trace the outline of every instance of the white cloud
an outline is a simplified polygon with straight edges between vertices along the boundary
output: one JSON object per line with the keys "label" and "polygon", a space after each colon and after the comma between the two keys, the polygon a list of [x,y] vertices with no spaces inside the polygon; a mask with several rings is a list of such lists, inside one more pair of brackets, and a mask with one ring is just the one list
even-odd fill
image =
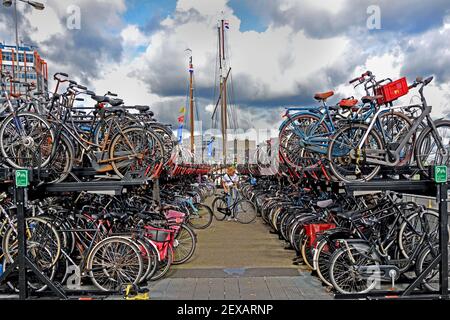
{"label": "white cloud", "polygon": [[149,43],[149,37],[142,32],[140,30],[138,26],[136,25],[127,25],[121,32],[121,38],[122,36],[124,46],[129,47],[137,47],[145,45]]}

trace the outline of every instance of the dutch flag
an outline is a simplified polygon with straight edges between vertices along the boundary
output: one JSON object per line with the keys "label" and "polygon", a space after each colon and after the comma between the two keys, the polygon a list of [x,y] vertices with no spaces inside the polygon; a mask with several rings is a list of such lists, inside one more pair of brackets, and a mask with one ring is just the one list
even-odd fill
{"label": "dutch flag", "polygon": [[224,27],[225,29],[229,29],[229,23],[226,19],[226,21],[224,21]]}

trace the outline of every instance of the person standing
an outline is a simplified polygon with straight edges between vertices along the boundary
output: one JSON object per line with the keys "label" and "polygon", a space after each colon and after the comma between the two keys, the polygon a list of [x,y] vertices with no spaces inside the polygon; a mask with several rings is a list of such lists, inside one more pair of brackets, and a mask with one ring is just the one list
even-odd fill
{"label": "person standing", "polygon": [[[222,178],[222,185],[224,189],[226,195],[227,205],[229,207],[233,204],[233,200],[236,199],[237,195],[237,188],[239,184],[239,176],[238,176],[235,168],[231,166],[227,168],[227,171]],[[234,212],[233,212],[231,217],[228,217],[228,221],[234,219]]]}

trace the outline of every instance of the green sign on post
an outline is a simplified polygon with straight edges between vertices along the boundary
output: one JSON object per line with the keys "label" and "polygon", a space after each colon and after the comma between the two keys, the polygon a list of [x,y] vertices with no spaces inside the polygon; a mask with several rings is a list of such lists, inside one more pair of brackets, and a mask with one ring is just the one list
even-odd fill
{"label": "green sign on post", "polygon": [[435,166],[434,169],[434,179],[436,183],[446,183],[447,181],[447,166]]}
{"label": "green sign on post", "polygon": [[28,187],[29,183],[28,170],[16,170],[15,175],[16,188],[17,187]]}

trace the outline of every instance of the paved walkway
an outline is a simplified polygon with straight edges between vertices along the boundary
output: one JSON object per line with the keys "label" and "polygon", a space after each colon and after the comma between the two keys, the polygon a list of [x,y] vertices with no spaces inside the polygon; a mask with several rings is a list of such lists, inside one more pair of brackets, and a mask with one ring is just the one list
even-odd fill
{"label": "paved walkway", "polygon": [[198,246],[194,257],[187,263],[173,268],[165,279],[149,283],[151,299],[189,299],[197,300],[220,299],[232,300],[249,299],[297,299],[333,299],[316,277],[311,276],[309,271],[299,268],[292,264],[293,251],[284,249],[284,243],[278,239],[277,235],[270,234],[267,227],[263,223],[259,217],[255,222],[247,225],[225,221],[221,222],[214,220],[212,225],[207,229],[198,231]]}

